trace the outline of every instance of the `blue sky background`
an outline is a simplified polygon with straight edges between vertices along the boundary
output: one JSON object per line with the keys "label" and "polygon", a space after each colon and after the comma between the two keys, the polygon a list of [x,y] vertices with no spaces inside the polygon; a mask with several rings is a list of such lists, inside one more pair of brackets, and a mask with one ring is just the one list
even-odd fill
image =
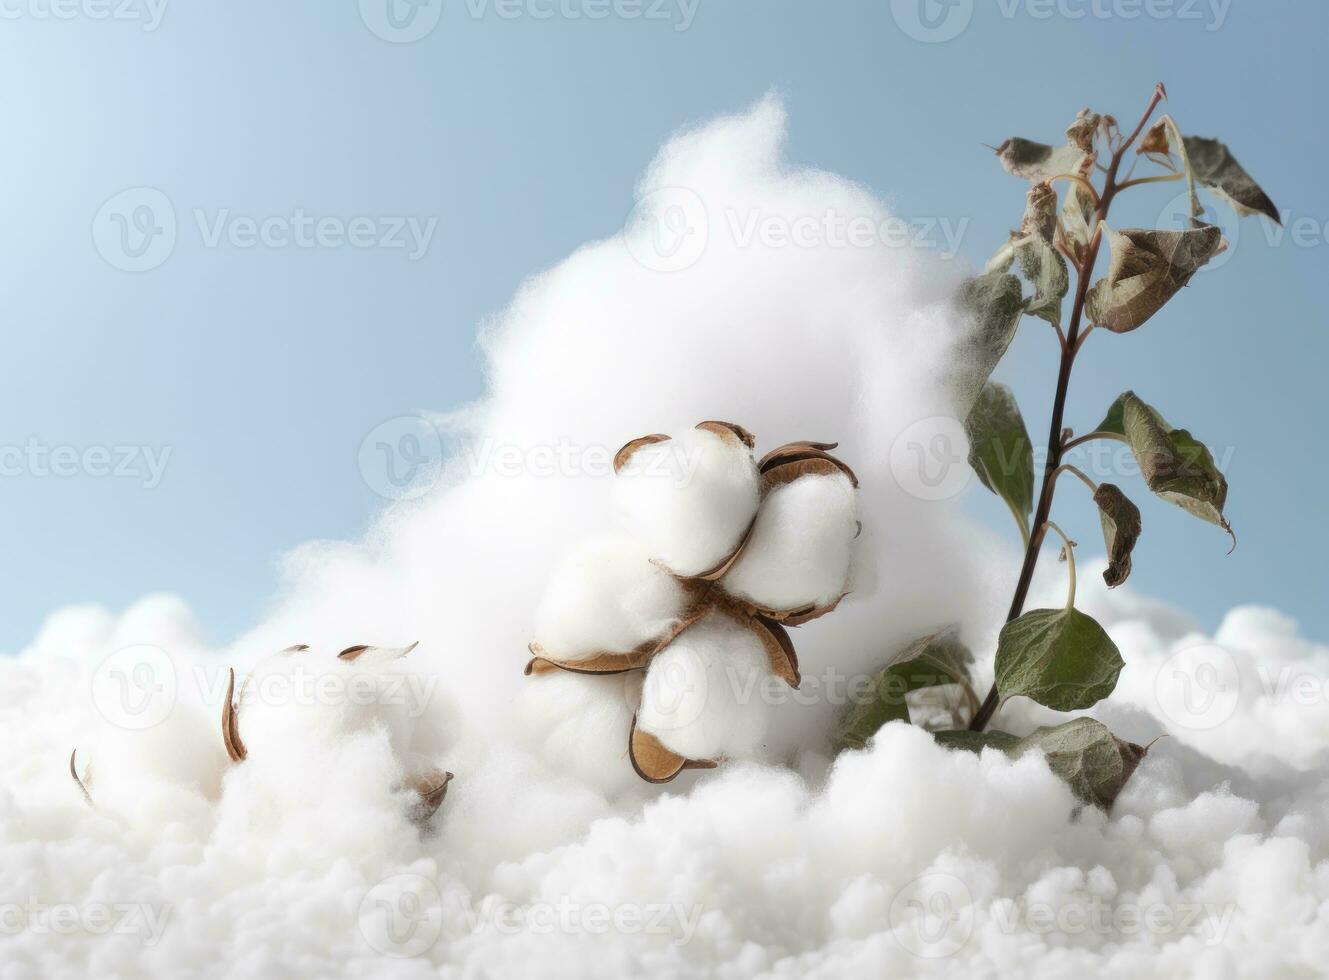
{"label": "blue sky background", "polygon": [[[1281,206],[1303,221],[1303,240],[1274,243],[1248,218],[1232,256],[1140,333],[1095,338],[1074,379],[1069,420],[1083,431],[1128,386],[1230,457],[1230,514],[1242,542],[1230,558],[1221,532],[1149,500],[1134,581],[1138,588],[1186,608],[1208,627],[1238,602],[1272,603],[1297,617],[1311,636],[1328,640],[1323,379],[1329,351],[1322,308],[1327,269],[1323,42],[1329,34],[1329,4],[1299,1],[985,0],[932,10],[952,39],[928,44],[902,30],[918,0],[701,0],[691,15],[674,0],[637,19],[586,17],[598,0],[533,0],[509,18],[490,0],[444,0],[439,26],[413,44],[387,43],[368,29],[354,0],[170,2],[154,30],[146,4],[123,7],[138,19],[94,19],[99,0],[75,0],[71,20],[50,17],[50,0],[5,0],[0,38],[0,306],[4,335],[0,445],[171,447],[161,485],[126,476],[0,476],[0,649],[19,649],[53,608],[91,600],[119,607],[152,590],[176,590],[193,605],[211,642],[223,642],[257,620],[275,589],[277,556],[307,539],[357,536],[383,502],[360,477],[356,458],[363,435],[393,416],[463,404],[483,390],[474,325],[503,308],[521,279],[623,225],[637,175],[677,127],[745,107],[774,86],[788,100],[792,161],[843,173],[894,199],[901,215],[967,221],[962,253],[980,263],[1018,219],[1024,190],[980,146],[1017,134],[1052,141],[1085,103],[1133,122],[1160,78],[1185,131],[1223,137]],[[437,231],[422,259],[387,248],[207,248],[192,221],[193,208],[257,217],[292,214],[438,217]],[[174,251],[160,267],[135,274],[111,266],[94,247],[93,218],[112,195],[142,185],[164,191],[181,219]],[[1042,439],[1055,367],[1047,329],[1031,320],[999,375],[1017,387],[1035,438]],[[1168,184],[1123,202],[1119,223],[1151,223],[1176,189]],[[1009,519],[994,498],[971,493],[971,510],[1004,529]]]}

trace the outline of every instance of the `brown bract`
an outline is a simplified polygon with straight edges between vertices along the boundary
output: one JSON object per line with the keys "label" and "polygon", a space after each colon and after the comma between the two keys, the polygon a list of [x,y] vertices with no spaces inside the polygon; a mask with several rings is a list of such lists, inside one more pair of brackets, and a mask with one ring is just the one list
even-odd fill
{"label": "brown bract", "polygon": [[[558,670],[584,674],[614,675],[643,670],[685,631],[711,614],[720,613],[744,627],[760,640],[769,660],[770,672],[796,690],[801,682],[796,650],[786,627],[797,627],[835,610],[843,596],[823,606],[809,605],[792,609],[769,609],[727,592],[722,579],[747,549],[761,510],[761,504],[737,546],[714,567],[697,575],[683,576],[656,562],[681,583],[688,599],[683,613],[666,632],[631,651],[600,651],[579,658],[563,658],[534,642],[528,645],[531,656],[523,672],[529,676]],[[845,475],[856,489],[859,481],[851,468],[829,453],[839,444],[797,440],[766,453],[757,464],[762,502],[775,490],[808,475]],[[666,783],[686,769],[715,768],[717,760],[689,760],[669,750],[653,735],[637,727],[635,716],[628,740],[628,755],[638,776],[652,783]],[[748,430],[733,423],[706,420],[695,427],[751,449],[756,440]],[[614,457],[614,469],[618,473],[640,448],[668,440],[669,436],[654,434],[628,441]]]}

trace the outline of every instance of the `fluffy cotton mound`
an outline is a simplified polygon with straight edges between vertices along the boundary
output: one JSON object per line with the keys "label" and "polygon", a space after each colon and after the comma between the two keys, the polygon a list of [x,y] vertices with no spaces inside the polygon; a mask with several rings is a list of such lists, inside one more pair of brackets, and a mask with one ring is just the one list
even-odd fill
{"label": "fluffy cotton mound", "polygon": [[[943,506],[912,497],[888,467],[887,449],[913,424],[951,409],[941,385],[956,334],[945,304],[949,275],[909,248],[775,248],[726,237],[730,215],[889,217],[870,193],[833,175],[790,169],[781,160],[784,112],[770,100],[746,114],[677,136],[648,170],[639,192],[693,188],[710,213],[709,244],[694,267],[664,274],[640,266],[618,237],[588,246],[528,285],[483,336],[493,385],[487,400],[450,422],[466,447],[575,445],[608,454],[628,439],[711,416],[743,422],[768,446],[800,438],[834,439],[863,482],[861,551],[874,558],[878,590],[795,633],[804,685],[775,704],[765,743],[738,732],[769,763],[685,774],[662,791],[633,776],[625,746],[640,677],[521,676],[541,594],[561,553],[604,526],[612,478],[590,472],[458,475],[432,497],[390,511],[364,542],[307,545],[287,560],[288,582],[268,619],[226,652],[208,653],[179,600],[150,598],[119,616],[93,607],[56,613],[25,652],[0,659],[0,955],[6,976],[703,977],[725,978],[1317,976],[1329,957],[1329,737],[1323,695],[1329,654],[1268,610],[1238,609],[1209,637],[1175,611],[1082,574],[1081,604],[1111,631],[1126,661],[1118,691],[1100,715],[1120,735],[1142,743],[1164,732],[1111,814],[1082,810],[1040,759],[942,752],[924,732],[892,724],[866,750],[828,759],[844,678],[873,670],[905,641],[957,620],[976,652],[992,651],[1016,563]],[[426,715],[456,729],[420,751],[459,775],[428,829],[412,827],[398,782],[409,766],[396,722],[277,730],[297,716],[252,717],[250,759],[227,767],[216,731],[228,665],[243,673],[269,652],[303,641],[324,655],[358,640],[400,645],[422,642],[397,668],[438,684]],[[167,655],[176,700],[165,720],[110,736],[89,687],[107,660],[133,644],[152,644]],[[1194,718],[1172,695],[1176,671],[1206,664],[1196,683],[1218,681]],[[1019,734],[1053,716],[1011,701],[998,723]],[[73,746],[100,802],[90,810],[67,772]],[[801,398],[773,396],[771,378],[799,378]],[[1063,571],[1047,561],[1050,605],[1064,596]],[[77,926],[57,932],[44,907],[60,905]]]}
{"label": "fluffy cotton mound", "polygon": [[726,617],[713,614],[685,631],[652,661],[643,686],[637,724],[674,752],[691,759],[750,759],[756,757],[770,721],[769,695],[764,686],[770,678],[769,660],[759,639]]}
{"label": "fluffy cotton mound", "polygon": [[650,554],[634,540],[616,538],[592,540],[575,549],[555,570],[535,616],[535,639],[547,652],[564,659],[582,659],[598,652],[627,652],[666,633],[679,620],[685,605],[684,591],[674,576],[650,561]]}
{"label": "fluffy cotton mound", "polygon": [[778,610],[795,609],[810,603],[821,607],[835,601],[847,591],[854,539],[857,535],[856,493],[847,475],[808,475],[777,489],[764,500],[749,542],[736,564],[724,577],[725,588],[765,608]]}
{"label": "fluffy cotton mound", "polygon": [[751,451],[736,438],[725,438],[708,431],[692,429],[665,441],[639,448],[618,475],[614,492],[616,509],[625,526],[648,546],[651,555],[682,576],[696,575],[715,567],[736,548],[757,510],[760,480]]}

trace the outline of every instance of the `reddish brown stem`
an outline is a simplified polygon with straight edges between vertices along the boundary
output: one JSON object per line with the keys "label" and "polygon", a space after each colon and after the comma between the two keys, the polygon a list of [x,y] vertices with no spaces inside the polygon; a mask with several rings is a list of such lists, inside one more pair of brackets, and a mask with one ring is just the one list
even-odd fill
{"label": "reddish brown stem", "polygon": [[[1124,155],[1141,134],[1158,105],[1165,97],[1165,91],[1160,83],[1135,129],[1115,150],[1106,173],[1103,190],[1095,213],[1094,232],[1083,262],[1076,266],[1077,282],[1071,317],[1060,361],[1058,378],[1051,419],[1047,458],[1029,541],[1007,619],[1008,624],[1022,614],[1037,563],[1042,536],[1039,532],[1049,519],[1055,487],[1055,475],[1065,449],[1062,438],[1063,420],[1071,372],[1079,349],[1078,342],[1090,280],[1100,251],[1101,237],[1097,229],[1106,218],[1113,199],[1123,187],[1116,182]],[[968,727],[973,731],[983,731],[998,707],[999,695],[995,683]]]}

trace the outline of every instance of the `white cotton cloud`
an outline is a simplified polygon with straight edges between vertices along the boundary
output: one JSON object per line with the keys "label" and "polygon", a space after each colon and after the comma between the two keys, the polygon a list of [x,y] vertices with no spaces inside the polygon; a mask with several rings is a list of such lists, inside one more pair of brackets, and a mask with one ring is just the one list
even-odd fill
{"label": "white cotton cloud", "polygon": [[[584,248],[529,282],[482,333],[491,387],[482,401],[442,421],[459,453],[433,494],[389,509],[362,542],[309,544],[287,557],[285,586],[265,620],[225,650],[206,651],[182,602],[155,596],[118,615],[89,606],[55,613],[23,654],[0,662],[0,958],[7,975],[632,976],[788,977],[1312,975],[1329,955],[1329,731],[1323,686],[1329,654],[1272,611],[1236,609],[1213,637],[1127,586],[1108,594],[1084,559],[1081,605],[1109,628],[1126,661],[1117,695],[1095,712],[1124,737],[1155,744],[1111,814],[1081,809],[1039,758],[941,751],[922,729],[888,725],[867,749],[831,759],[831,732],[850,677],[872,671],[906,640],[957,621],[987,670],[1014,573],[1011,555],[890,467],[896,437],[952,409],[943,381],[960,328],[944,301],[961,270],[908,248],[781,244],[741,233],[753,222],[836,214],[882,221],[888,209],[862,186],[783,161],[784,109],[770,100],[669,140],[639,184],[640,217],[702,204],[701,217],[662,271],[647,221]],[[797,439],[834,441],[861,481],[856,513],[806,531],[834,544],[862,520],[849,599],[832,614],[793,631],[804,685],[713,713],[705,702],[685,746],[756,757],[655,788],[639,781],[627,761],[627,733],[642,698],[642,676],[521,675],[533,638],[576,652],[631,643],[645,626],[675,617],[677,595],[634,558],[588,563],[578,544],[616,530],[611,456],[625,441],[649,433],[688,433],[700,419],[730,419],[755,433],[758,453]],[[333,678],[363,673],[331,661],[350,644],[408,647],[410,655],[373,667],[373,693],[391,680],[408,702],[352,704],[342,692],[305,704],[269,700],[238,709],[250,756],[231,765],[219,732],[228,669],[284,677],[293,661],[269,659],[291,644],[307,644]],[[411,823],[409,776],[430,765],[457,773],[441,810],[423,831]],[[782,568],[781,595],[838,589],[820,567]],[[569,450],[555,469],[490,465],[499,446],[528,461],[540,450]],[[1019,734],[1056,716],[1014,701],[997,721]],[[1061,602],[1063,572],[1048,560],[1035,589]],[[778,567],[791,526],[776,507],[770,556]],[[86,806],[67,768],[74,747],[96,806]],[[719,524],[736,523],[746,491],[738,483]],[[56,935],[50,907],[67,907],[77,927]]]}

